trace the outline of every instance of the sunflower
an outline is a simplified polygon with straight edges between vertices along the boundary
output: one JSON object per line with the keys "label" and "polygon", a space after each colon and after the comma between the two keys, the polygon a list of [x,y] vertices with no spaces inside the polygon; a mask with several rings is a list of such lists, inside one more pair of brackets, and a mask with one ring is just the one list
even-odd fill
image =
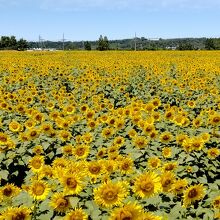
{"label": "sunflower", "polygon": [[147,164],[148,162],[148,167],[151,169],[155,169],[159,167],[160,167],[161,161],[158,157],[151,157],[149,158]]}
{"label": "sunflower", "polygon": [[210,115],[209,119],[209,123],[213,126],[217,126],[220,125],[220,114],[218,113],[213,114],[215,115]]}
{"label": "sunflower", "polygon": [[148,135],[153,131],[155,130],[155,126],[153,124],[145,123],[145,124],[142,130],[144,133],[144,134]]}
{"label": "sunflower", "polygon": [[212,205],[214,209],[220,209],[220,195],[216,197],[215,197],[212,202]]}
{"label": "sunflower", "polygon": [[122,136],[118,136],[114,139],[113,144],[114,144],[119,147],[121,147],[124,143],[125,140],[124,139]]}
{"label": "sunflower", "polygon": [[191,186],[187,188],[184,192],[183,197],[183,206],[186,207],[190,206],[190,205],[196,201],[198,201],[202,199],[205,195],[205,189],[203,185],[202,184],[198,184],[198,185]]}
{"label": "sunflower", "polygon": [[201,117],[199,117],[195,118],[192,122],[193,126],[196,128],[198,128],[202,126],[203,121]]}
{"label": "sunflower", "polygon": [[103,129],[102,132],[102,136],[107,139],[112,136],[114,132],[112,128],[109,128],[107,127]]}
{"label": "sunflower", "polygon": [[173,120],[175,114],[174,111],[170,110],[167,110],[164,115],[164,118],[167,120]]}
{"label": "sunflower", "polygon": [[160,141],[163,143],[169,143],[173,138],[172,134],[169,132],[163,132],[160,136]]}
{"label": "sunflower", "polygon": [[68,105],[64,107],[64,110],[65,114],[72,115],[70,114],[74,114],[75,110],[76,110],[74,105]]}
{"label": "sunflower", "polygon": [[71,136],[72,136],[70,132],[65,130],[60,130],[59,135],[60,139],[64,142],[70,140]]}
{"label": "sunflower", "polygon": [[156,173],[152,172],[147,172],[143,174],[142,174],[136,178],[134,183],[133,190],[135,194],[142,198],[146,198],[154,196],[154,195],[162,190],[161,184],[161,180],[159,176]]}
{"label": "sunflower", "polygon": [[103,147],[99,149],[98,150],[98,151],[96,155],[97,158],[102,158],[106,156],[107,150],[107,149]]}
{"label": "sunflower", "polygon": [[17,196],[21,191],[19,187],[15,186],[13,185],[15,184],[10,184],[8,183],[0,189],[1,195],[2,197],[3,195],[3,199],[10,199]]}
{"label": "sunflower", "polygon": [[183,193],[183,192],[186,188],[188,184],[188,181],[185,179],[179,179],[175,181],[172,186],[171,191],[173,193],[176,195],[179,195]]}
{"label": "sunflower", "polygon": [[161,179],[161,183],[163,191],[163,192],[167,192],[170,191],[170,190],[172,186],[175,181],[175,176],[173,172],[167,171],[163,173],[162,172]]}
{"label": "sunflower", "polygon": [[41,125],[41,129],[40,127],[41,132],[42,132],[47,135],[49,135],[53,129],[53,128],[52,124],[48,123],[42,123]]}
{"label": "sunflower", "polygon": [[212,159],[214,159],[220,155],[220,150],[218,148],[214,147],[209,149],[208,149],[207,153],[209,158]]}
{"label": "sunflower", "polygon": [[197,151],[201,150],[204,146],[204,140],[200,137],[194,137],[190,139],[191,143],[191,145],[192,149]]}
{"label": "sunflower", "polygon": [[33,140],[39,137],[40,135],[40,130],[35,128],[30,129],[27,133],[28,139],[29,140]]}
{"label": "sunflower", "polygon": [[64,213],[70,209],[71,205],[69,199],[65,194],[61,193],[54,193],[52,197],[51,198],[50,204],[53,209],[57,212]]}
{"label": "sunflower", "polygon": [[79,194],[83,189],[84,185],[82,179],[82,177],[81,176],[76,174],[77,173],[74,173],[70,174],[65,174],[60,178],[60,182],[61,182],[64,188],[64,193],[67,194],[71,195],[75,194]]}
{"label": "sunflower", "polygon": [[177,166],[177,162],[167,162],[169,163],[165,163],[163,166],[163,171],[173,171]]}
{"label": "sunflower", "polygon": [[163,157],[168,158],[170,158],[172,155],[172,149],[169,147],[165,147],[162,149],[162,153]]}
{"label": "sunflower", "polygon": [[77,145],[73,150],[73,155],[78,159],[86,159],[84,158],[88,157],[89,151],[90,150],[90,146],[88,145]]}
{"label": "sunflower", "polygon": [[30,192],[28,193],[34,197],[34,199],[39,200],[44,200],[47,196],[50,190],[50,188],[46,182],[41,180],[37,180],[33,182],[32,183],[30,187],[28,192]]}
{"label": "sunflower", "polygon": [[39,172],[42,168],[44,164],[44,157],[42,156],[34,156],[33,158],[29,160],[29,166],[33,172]]}
{"label": "sunflower", "polygon": [[184,134],[179,134],[176,136],[176,140],[177,144],[182,145],[183,141],[186,140],[187,140],[188,136]]}
{"label": "sunflower", "polygon": [[16,121],[14,119],[11,123],[10,121],[9,128],[9,130],[13,132],[18,132],[22,130],[22,125]]}
{"label": "sunflower", "polygon": [[0,145],[5,145],[7,143],[9,139],[8,135],[2,132],[0,132]]}
{"label": "sunflower", "polygon": [[148,212],[144,212],[142,216],[141,220],[162,220],[162,217],[154,215],[153,213]]}
{"label": "sunflower", "polygon": [[86,144],[90,144],[93,140],[94,138],[92,133],[88,132],[86,132],[86,133],[82,135],[82,141],[86,143]]}
{"label": "sunflower", "polygon": [[30,220],[31,218],[31,210],[29,208],[22,206],[18,207],[14,207],[6,208],[8,209],[4,211],[0,217],[0,219],[5,220],[5,219],[12,220]]}
{"label": "sunflower", "polygon": [[76,209],[68,213],[64,218],[64,220],[86,220],[88,219],[88,215],[80,208],[78,209]]}
{"label": "sunflower", "polygon": [[101,160],[98,160],[94,161],[90,161],[87,165],[87,169],[88,175],[92,178],[97,178],[101,176],[104,172],[104,168],[103,163]]}
{"label": "sunflower", "polygon": [[140,149],[142,149],[146,147],[148,143],[148,141],[146,137],[144,136],[136,136],[133,138],[133,142],[134,146]]}
{"label": "sunflower", "polygon": [[135,129],[132,129],[128,131],[128,135],[130,138],[134,138],[137,134],[137,133]]}
{"label": "sunflower", "polygon": [[44,153],[44,150],[42,146],[41,145],[37,145],[32,149],[34,150],[32,150],[34,154],[39,155]]}
{"label": "sunflower", "polygon": [[123,182],[118,182],[114,183],[112,182],[106,182],[108,183],[104,183],[97,188],[94,189],[94,199],[97,204],[103,207],[110,208],[114,206],[117,206],[122,204],[122,202],[127,195],[128,193],[127,189],[127,185]]}
{"label": "sunflower", "polygon": [[118,162],[118,166],[120,170],[121,173],[124,174],[129,174],[133,172],[134,170],[133,166],[134,164],[133,160],[129,157],[124,157],[123,159]]}
{"label": "sunflower", "polygon": [[66,145],[62,147],[62,151],[64,155],[68,155],[69,156],[73,154],[73,146],[69,144],[70,145]]}
{"label": "sunflower", "polygon": [[111,213],[109,220],[142,220],[143,212],[143,210],[141,206],[135,203],[128,203],[119,208],[114,209]]}

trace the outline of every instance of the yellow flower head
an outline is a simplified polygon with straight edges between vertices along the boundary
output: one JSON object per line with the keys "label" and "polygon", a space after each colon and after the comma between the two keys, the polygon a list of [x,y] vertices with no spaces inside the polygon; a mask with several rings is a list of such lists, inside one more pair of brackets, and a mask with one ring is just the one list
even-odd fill
{"label": "yellow flower head", "polygon": [[114,183],[110,182],[106,182],[108,183],[104,183],[94,190],[94,199],[97,204],[103,207],[109,208],[113,206],[116,206],[122,204],[123,199],[127,196],[127,187],[125,183],[123,182],[118,182]]}
{"label": "yellow flower head", "polygon": [[190,205],[196,201],[198,201],[202,199],[205,195],[205,189],[203,185],[202,184],[198,184],[198,185],[191,186],[187,188],[184,192],[183,197],[183,206],[186,207],[190,206]]}
{"label": "yellow flower head", "polygon": [[50,204],[53,209],[58,212],[64,213],[69,210],[70,206],[71,207],[69,199],[65,194],[61,193],[55,193],[51,198]]}
{"label": "yellow flower head", "polygon": [[130,204],[125,204],[123,207],[117,208],[113,210],[109,219],[110,220],[127,220],[125,219],[134,220],[142,220],[143,212],[143,210],[141,206],[135,203],[128,203]]}
{"label": "yellow flower head", "polygon": [[28,192],[30,192],[28,193],[34,197],[34,199],[39,200],[44,200],[47,196],[50,190],[50,188],[46,182],[41,180],[37,180],[33,182],[30,187]]}
{"label": "yellow flower head", "polygon": [[64,218],[64,220],[86,220],[88,219],[88,215],[80,208],[81,209],[76,209],[68,213]]}
{"label": "yellow flower head", "polygon": [[143,174],[142,174],[136,178],[134,183],[133,190],[135,194],[142,198],[146,198],[154,196],[157,193],[161,191],[162,191],[161,183],[161,179],[160,178],[156,173],[152,172],[147,172]]}

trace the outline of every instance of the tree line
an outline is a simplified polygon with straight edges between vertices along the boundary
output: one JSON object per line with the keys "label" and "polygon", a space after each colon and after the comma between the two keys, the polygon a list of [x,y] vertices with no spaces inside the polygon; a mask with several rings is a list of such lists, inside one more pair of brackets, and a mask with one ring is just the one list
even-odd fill
{"label": "tree line", "polygon": [[[105,36],[100,35],[99,39],[95,41],[84,41],[73,42],[71,41],[65,42],[65,50],[97,50],[101,51],[110,50],[135,50],[135,42],[136,44],[136,49],[139,50],[220,50],[220,38],[189,38],[179,39],[181,38],[173,39],[165,39],[151,40],[143,37],[134,39],[110,40]],[[29,42],[23,39],[17,40],[15,36],[2,36],[0,39],[0,50],[25,50],[28,48],[40,48],[43,46],[36,42]],[[42,49],[48,48],[52,48],[60,50],[64,49],[63,48],[63,42],[44,41],[44,48]]]}
{"label": "tree line", "polygon": [[27,49],[28,47],[28,43],[25,39],[21,38],[22,39],[17,40],[15,36],[1,36],[0,41],[0,50],[18,50],[22,51]]}

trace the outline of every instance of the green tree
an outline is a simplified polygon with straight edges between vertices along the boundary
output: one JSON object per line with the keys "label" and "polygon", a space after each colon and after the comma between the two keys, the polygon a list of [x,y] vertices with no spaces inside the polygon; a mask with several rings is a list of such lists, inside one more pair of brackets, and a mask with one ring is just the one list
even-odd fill
{"label": "green tree", "polygon": [[205,49],[210,50],[215,50],[216,48],[215,49],[215,44],[213,39],[209,38],[210,39],[206,39],[205,44]]}
{"label": "green tree", "polygon": [[18,50],[22,51],[27,49],[28,47],[28,42],[22,38],[17,42],[17,50]]}
{"label": "green tree", "polygon": [[98,41],[98,45],[97,50],[104,51],[105,50],[109,50],[109,42],[107,37],[105,35],[104,39],[101,34]]}
{"label": "green tree", "polygon": [[90,49],[91,51],[91,45],[87,40],[84,45],[84,49],[89,51]]}

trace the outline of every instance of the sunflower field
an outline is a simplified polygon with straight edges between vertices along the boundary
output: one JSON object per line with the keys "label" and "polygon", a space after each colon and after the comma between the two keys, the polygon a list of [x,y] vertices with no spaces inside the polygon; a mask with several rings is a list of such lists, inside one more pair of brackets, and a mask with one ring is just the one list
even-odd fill
{"label": "sunflower field", "polygon": [[0,220],[147,220],[220,219],[220,52],[214,51],[160,51],[156,52],[116,51],[100,52],[96,51],[36,52],[13,52],[5,51],[0,53]]}

